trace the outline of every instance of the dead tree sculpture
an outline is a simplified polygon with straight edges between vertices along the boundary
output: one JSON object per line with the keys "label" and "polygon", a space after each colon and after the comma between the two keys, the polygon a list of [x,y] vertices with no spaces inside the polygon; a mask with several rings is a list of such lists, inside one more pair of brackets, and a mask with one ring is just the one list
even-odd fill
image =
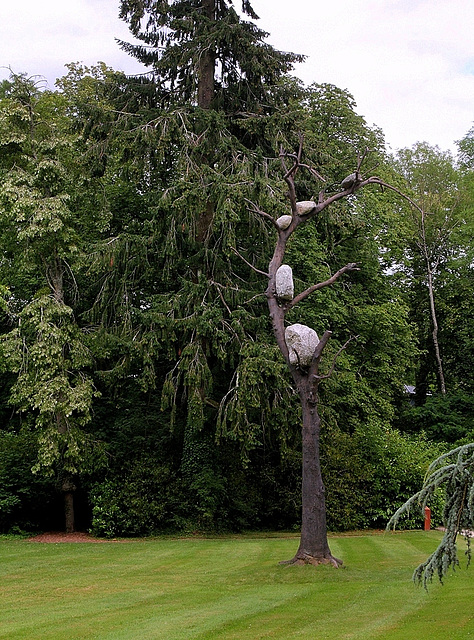
{"label": "dead tree sculpture", "polygon": [[313,285],[294,296],[291,267],[283,263],[288,241],[301,225],[306,224],[334,202],[343,199],[369,184],[378,184],[400,192],[376,177],[363,178],[361,171],[362,164],[367,155],[368,150],[359,158],[356,170],[341,183],[341,190],[328,196],[324,189],[320,191],[318,201],[296,202],[295,178],[299,170],[306,170],[319,180],[325,180],[314,169],[302,162],[302,140],[300,146],[297,153],[291,154],[281,150],[280,156],[291,205],[291,215],[283,215],[278,219],[254,206],[254,211],[273,225],[277,233],[277,240],[267,273],[268,283],[266,295],[275,338],[290,371],[298,393],[302,409],[302,521],[300,545],[294,557],[284,564],[331,564],[337,568],[343,562],[332,555],[329,546],[327,536],[325,492],[321,471],[319,447],[320,437],[320,418],[318,412],[318,388],[321,381],[333,373],[337,357],[347,346],[348,342],[340,349],[327,373],[322,375],[320,371],[320,363],[323,352],[331,336],[331,331],[325,331],[320,340],[313,329],[297,324],[285,327],[285,317],[288,311],[313,293],[336,282],[342,275],[358,269],[357,263],[348,263],[326,280]]}

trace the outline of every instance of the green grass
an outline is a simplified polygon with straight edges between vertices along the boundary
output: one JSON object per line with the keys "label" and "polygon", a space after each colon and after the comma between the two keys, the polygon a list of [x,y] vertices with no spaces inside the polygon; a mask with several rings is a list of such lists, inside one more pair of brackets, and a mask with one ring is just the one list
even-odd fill
{"label": "green grass", "polygon": [[344,559],[345,568],[280,566],[277,561],[291,558],[297,548],[298,538],[250,536],[205,539],[163,539],[92,543],[39,544],[17,539],[0,539],[0,640],[51,640],[256,640],[260,639],[301,640],[385,639],[396,640],[474,640],[474,569],[461,568],[447,578],[444,586],[434,582],[428,592],[410,582],[412,571],[437,545],[441,534],[433,531],[331,537],[332,554]]}

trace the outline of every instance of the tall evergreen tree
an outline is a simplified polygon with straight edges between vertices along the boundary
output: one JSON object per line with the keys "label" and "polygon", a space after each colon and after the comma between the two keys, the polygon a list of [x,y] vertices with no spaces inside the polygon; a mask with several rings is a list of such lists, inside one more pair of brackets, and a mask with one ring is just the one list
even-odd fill
{"label": "tall evergreen tree", "polygon": [[[361,118],[354,116],[349,97],[326,86],[305,91],[286,74],[301,57],[276,51],[264,42],[265,33],[240,18],[230,2],[181,0],[174,2],[122,2],[121,14],[143,46],[122,43],[122,47],[150,67],[150,75],[131,81],[125,93],[137,95],[139,116],[134,125],[136,154],[143,162],[143,178],[155,238],[161,238],[161,247],[157,247],[155,289],[147,304],[135,310],[135,318],[147,319],[147,329],[142,335],[148,361],[161,370],[165,362],[169,368],[162,391],[163,405],[183,429],[182,473],[191,488],[206,501],[202,490],[207,481],[211,491],[216,452],[211,445],[218,416],[221,433],[240,441],[245,454],[262,439],[262,423],[277,426],[278,411],[285,415],[285,400],[291,393],[283,366],[268,368],[275,359],[275,348],[269,344],[269,326],[260,306],[258,277],[247,273],[245,262],[264,272],[266,258],[271,252],[268,235],[261,233],[261,219],[249,202],[257,203],[262,210],[277,211],[289,206],[278,156],[280,146],[297,152],[301,130],[310,138],[312,166],[328,168],[328,195],[339,184],[360,148],[381,146],[380,135],[368,132]],[[250,358],[260,371],[270,371],[275,383],[261,380],[250,386]],[[351,131],[335,144],[328,131],[338,132],[345,117]],[[244,3],[243,12],[252,18],[256,17],[249,3]],[[328,116],[327,127],[318,121],[318,110]],[[312,182],[303,180],[297,187],[303,193]],[[159,331],[160,343],[149,340],[153,330]]]}
{"label": "tall evergreen tree", "polygon": [[[240,111],[241,115],[262,112],[272,104],[271,94],[275,87],[296,62],[304,60],[302,56],[277,51],[264,41],[268,34],[260,29],[252,22],[242,20],[229,0],[122,0],[120,15],[129,25],[131,33],[145,45],[138,45],[121,42],[122,48],[152,69],[154,81],[162,92],[163,101],[171,104],[194,105],[204,109],[223,109],[228,115]],[[258,18],[248,0],[243,0],[242,11],[253,19]]]}
{"label": "tall evergreen tree", "polygon": [[[121,2],[121,16],[129,23],[132,34],[144,43],[143,47],[122,43],[123,47],[151,68],[148,76],[130,81],[127,92],[137,94],[139,119],[133,123],[144,152],[136,151],[141,160],[152,231],[156,248],[154,292],[149,291],[150,308],[139,310],[140,318],[147,316],[148,329],[142,337],[148,360],[160,369],[166,361],[168,370],[163,389],[163,407],[171,409],[171,419],[184,426],[181,471],[191,488],[199,486],[205,503],[205,477],[212,486],[215,465],[213,441],[219,403],[231,382],[236,364],[266,324],[256,298],[259,290],[244,275],[243,265],[232,251],[237,245],[253,261],[261,260],[254,244],[260,223],[248,209],[247,202],[265,199],[281,202],[285,197],[271,185],[280,183],[282,177],[271,167],[264,178],[261,166],[276,154],[277,140],[287,135],[287,121],[298,118],[297,84],[284,76],[301,57],[279,52],[264,42],[266,34],[251,23],[242,20],[229,1],[184,1],[170,2]],[[151,334],[158,330],[162,340],[152,347]],[[256,17],[248,1],[242,10],[251,17]]]}

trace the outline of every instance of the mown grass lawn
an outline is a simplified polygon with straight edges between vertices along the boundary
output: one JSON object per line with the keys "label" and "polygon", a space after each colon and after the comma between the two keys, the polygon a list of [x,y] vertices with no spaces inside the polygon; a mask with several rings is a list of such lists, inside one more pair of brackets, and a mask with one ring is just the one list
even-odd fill
{"label": "mown grass lawn", "polygon": [[434,582],[428,592],[411,582],[413,568],[436,547],[441,534],[433,531],[335,536],[330,539],[332,553],[344,560],[344,569],[279,566],[278,561],[292,558],[298,543],[297,538],[256,536],[226,537],[214,539],[155,539],[113,542],[41,544],[18,539],[0,539],[0,638],[7,640],[182,640],[335,639],[465,640],[474,637],[474,567],[466,570],[464,566],[448,577],[444,586]]}

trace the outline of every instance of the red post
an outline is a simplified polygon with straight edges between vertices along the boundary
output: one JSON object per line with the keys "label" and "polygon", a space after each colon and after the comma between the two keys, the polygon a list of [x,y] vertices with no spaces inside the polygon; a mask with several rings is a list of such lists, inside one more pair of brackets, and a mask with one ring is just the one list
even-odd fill
{"label": "red post", "polygon": [[430,508],[426,506],[424,509],[425,516],[424,525],[424,529],[425,531],[429,531],[431,527],[431,512]]}

